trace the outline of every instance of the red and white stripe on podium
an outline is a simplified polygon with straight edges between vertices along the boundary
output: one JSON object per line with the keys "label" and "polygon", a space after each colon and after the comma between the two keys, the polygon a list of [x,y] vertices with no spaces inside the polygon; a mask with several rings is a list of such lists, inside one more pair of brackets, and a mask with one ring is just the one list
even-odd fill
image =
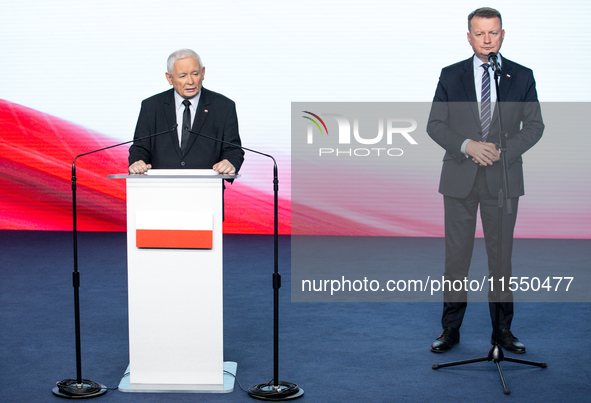
{"label": "red and white stripe on podium", "polygon": [[149,212],[143,211],[141,212],[136,212],[136,247],[141,248],[173,248],[196,249],[211,249],[213,237],[213,214],[208,212]]}

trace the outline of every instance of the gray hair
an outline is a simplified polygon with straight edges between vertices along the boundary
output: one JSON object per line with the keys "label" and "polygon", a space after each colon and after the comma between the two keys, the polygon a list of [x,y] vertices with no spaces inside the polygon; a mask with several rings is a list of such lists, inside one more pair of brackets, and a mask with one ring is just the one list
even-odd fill
{"label": "gray hair", "polygon": [[499,18],[502,28],[502,20],[500,12],[493,8],[487,7],[483,7],[473,11],[473,12],[469,14],[468,19],[468,30],[471,31],[471,21],[474,17],[483,18]]}
{"label": "gray hair", "polygon": [[190,57],[194,57],[199,63],[202,71],[204,66],[200,57],[197,53],[190,49],[181,49],[174,52],[168,57],[167,64],[167,70],[169,74],[172,74],[174,64],[177,60],[186,58]]}

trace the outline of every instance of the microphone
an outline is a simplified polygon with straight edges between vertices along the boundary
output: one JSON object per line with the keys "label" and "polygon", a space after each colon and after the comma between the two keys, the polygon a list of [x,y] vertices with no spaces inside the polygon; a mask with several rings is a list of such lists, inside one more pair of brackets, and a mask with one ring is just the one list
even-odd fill
{"label": "microphone", "polygon": [[72,165],[72,206],[73,228],[73,242],[74,270],[72,275],[74,291],[74,307],[76,354],[76,367],[77,375],[76,379],[66,379],[57,382],[56,386],[52,390],[53,394],[60,397],[69,398],[87,398],[99,396],[107,392],[106,386],[86,379],[82,379],[81,358],[81,339],[79,298],[80,274],[78,268],[77,222],[76,175],[76,169],[75,162],[80,157],[137,141],[169,133],[177,129],[177,124],[173,128],[157,133],[102,148],[77,155],[74,159]]}
{"label": "microphone", "polygon": [[178,124],[175,124],[171,129],[167,130],[157,133],[140,137],[139,138],[120,143],[102,148],[84,153],[76,156],[73,161],[73,176],[75,176],[74,171],[75,173],[75,165],[76,159],[82,156],[109,149],[123,145],[133,142],[142,140],[153,137],[159,136],[163,134],[169,133],[177,129]]}
{"label": "microphone", "polygon": [[273,312],[274,328],[273,345],[274,343],[273,385],[269,382],[262,383],[249,388],[248,392],[251,397],[261,400],[285,400],[298,398],[304,394],[304,390],[300,388],[294,383],[279,381],[278,357],[279,345],[279,290],[281,286],[281,276],[278,269],[279,262],[278,255],[278,193],[279,187],[277,163],[273,156],[233,143],[210,136],[202,133],[189,130],[189,133],[245,150],[270,158],[273,162],[273,194],[274,200],[273,204],[274,220],[273,230],[274,236],[274,269],[273,274],[274,306]]}
{"label": "microphone", "polygon": [[488,60],[492,67],[495,72],[501,73],[501,69],[499,64],[498,63],[498,57],[496,53],[492,52],[491,51],[488,55]]}
{"label": "microphone", "polygon": [[[275,263],[274,280],[274,287],[277,291],[281,287],[280,275],[278,272],[278,193],[279,187],[277,162],[274,157],[268,154],[258,151],[233,143],[210,136],[202,133],[189,130],[189,132],[197,136],[201,136],[218,142],[236,147],[245,150],[270,158],[273,162],[273,181],[274,203],[274,244],[275,254],[274,259]],[[274,379],[278,379],[276,375]]]}
{"label": "microphone", "polygon": [[275,166],[276,166],[276,162],[275,160],[271,155],[260,152],[243,146],[213,137],[199,132],[195,132],[190,130],[187,131],[197,136],[201,136],[209,139],[229,145],[245,150],[261,155],[271,158],[273,161]]}

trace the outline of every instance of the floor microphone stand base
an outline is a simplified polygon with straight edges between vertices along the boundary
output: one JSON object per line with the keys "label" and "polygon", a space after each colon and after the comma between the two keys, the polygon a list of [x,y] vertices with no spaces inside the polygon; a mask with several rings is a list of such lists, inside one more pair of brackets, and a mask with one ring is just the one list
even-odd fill
{"label": "floor microphone stand base", "polygon": [[53,394],[59,397],[73,399],[81,399],[97,397],[106,393],[107,391],[107,387],[101,384],[83,379],[80,384],[75,379],[67,379],[59,382],[57,384],[52,390]]}
{"label": "floor microphone stand base", "polygon": [[504,394],[509,396],[510,392],[506,384],[500,362],[506,361],[535,366],[543,368],[547,368],[547,363],[541,363],[505,357],[502,348],[496,344],[491,349],[487,357],[484,357],[453,362],[441,364],[433,364],[432,369],[436,370],[440,368],[469,364],[478,362],[489,361],[494,362],[498,370],[501,381],[503,386]]}

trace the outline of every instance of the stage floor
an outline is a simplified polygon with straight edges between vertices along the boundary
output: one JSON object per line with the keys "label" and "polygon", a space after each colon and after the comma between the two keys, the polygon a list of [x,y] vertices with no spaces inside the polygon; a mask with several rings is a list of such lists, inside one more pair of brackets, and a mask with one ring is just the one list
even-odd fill
{"label": "stage floor", "polygon": [[[291,302],[290,236],[280,236],[279,269],[281,273],[279,379],[300,385],[306,393],[299,401],[316,402],[498,402],[504,399],[522,402],[585,402],[591,395],[591,350],[587,344],[591,330],[591,303],[522,303],[516,306],[513,331],[527,347],[526,355],[505,354],[512,357],[549,363],[545,370],[503,361],[502,366],[511,395],[504,397],[496,366],[489,362],[432,371],[432,364],[484,356],[489,352],[491,327],[486,303],[470,303],[461,332],[461,343],[445,354],[431,354],[429,347],[440,330],[441,302]],[[57,381],[76,376],[72,274],[73,268],[72,235],[66,232],[0,231],[0,371],[1,401],[8,403],[64,401],[50,393]],[[253,400],[235,384],[233,392],[225,394],[122,393],[116,389],[129,362],[127,326],[126,238],[124,233],[80,233],[79,240],[80,299],[82,338],[82,377],[115,388],[99,398],[101,402],[245,402]],[[273,376],[273,240],[271,236],[253,235],[224,235],[224,360],[238,362],[238,380],[244,388],[270,381]],[[547,265],[550,258],[556,259],[558,269],[565,259],[580,270],[588,270],[591,262],[591,240],[516,240],[514,255],[521,265]],[[433,275],[442,276],[443,239],[430,238],[401,238],[399,244],[425,251],[415,259],[433,267]],[[522,257],[520,250],[539,251]]]}

